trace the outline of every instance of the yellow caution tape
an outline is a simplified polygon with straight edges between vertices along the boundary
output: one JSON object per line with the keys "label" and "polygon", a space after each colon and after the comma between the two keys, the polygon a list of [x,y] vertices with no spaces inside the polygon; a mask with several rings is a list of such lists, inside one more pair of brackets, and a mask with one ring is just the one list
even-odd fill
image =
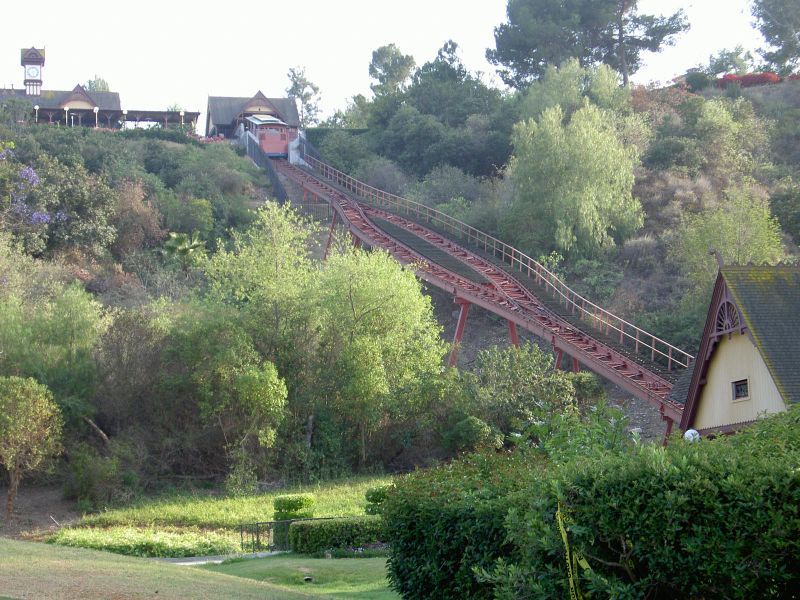
{"label": "yellow caution tape", "polygon": [[568,538],[560,503],[559,502],[556,514],[556,518],[557,522],[565,548],[565,559],[567,570],[570,596],[571,600],[583,600],[584,598],[580,591],[578,577],[578,566],[585,570],[590,570],[590,566],[583,556],[576,552],[571,551],[569,544]]}

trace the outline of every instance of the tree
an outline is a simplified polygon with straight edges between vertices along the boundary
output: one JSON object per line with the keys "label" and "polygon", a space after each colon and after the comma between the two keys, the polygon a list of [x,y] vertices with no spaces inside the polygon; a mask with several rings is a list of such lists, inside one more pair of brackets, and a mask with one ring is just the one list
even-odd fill
{"label": "tree", "polygon": [[6,506],[6,520],[10,519],[13,509],[13,504],[22,478],[26,473],[39,469],[46,459],[59,453],[60,447],[62,423],[60,413],[47,387],[38,383],[32,378],[25,379],[13,376],[0,378],[0,462],[9,473],[9,485]]}
{"label": "tree", "polygon": [[299,67],[295,68],[290,68],[287,75],[290,81],[290,85],[286,90],[289,97],[297,99],[300,103],[300,124],[303,128],[315,124],[317,120],[319,112],[319,87],[312,83],[306,76],[304,67]]}
{"label": "tree", "polygon": [[371,155],[370,151],[364,136],[352,134],[343,130],[328,133],[319,145],[319,150],[324,160],[333,167],[347,173],[354,173],[359,163]]}
{"label": "tree", "polygon": [[5,97],[0,105],[0,124],[13,125],[29,120],[33,115],[33,103],[25,98]]}
{"label": "tree", "polygon": [[92,353],[95,345],[105,326],[101,307],[81,286],[50,282],[43,291],[35,282],[38,276],[33,274],[33,281],[23,283],[20,289],[0,299],[0,314],[4,315],[0,322],[0,375],[16,375],[36,378],[52,392],[70,426],[74,426],[91,413],[90,403],[95,391],[97,367]]}
{"label": "tree", "polygon": [[619,77],[615,71],[606,65],[593,68],[582,68],[577,59],[570,59],[558,66],[554,65],[548,66],[542,78],[529,87],[522,102],[522,113],[524,117],[539,118],[544,111],[555,106],[560,106],[566,118],[570,118],[573,113],[584,105],[584,99],[588,98],[595,105],[602,109],[619,113],[629,112],[630,90],[619,87]]}
{"label": "tree", "polygon": [[408,87],[406,95],[409,103],[421,113],[434,116],[442,123],[449,127],[462,126],[470,115],[478,113],[483,114],[491,114],[500,104],[501,96],[499,91],[488,87],[480,79],[469,72],[458,57],[458,45],[450,39],[439,50],[435,59],[423,65],[413,73],[412,84]]}
{"label": "tree", "polygon": [[707,66],[704,70],[708,75],[716,77],[717,76],[732,73],[739,75],[746,73],[751,70],[753,63],[753,55],[748,51],[746,51],[742,45],[737,45],[733,50],[723,49],[716,54],[709,57],[709,61]]}
{"label": "tree", "polygon": [[170,339],[166,359],[175,395],[181,394],[197,407],[201,423],[219,430],[227,451],[234,457],[241,451],[246,452],[273,447],[277,427],[283,418],[287,389],[274,364],[263,359],[256,350],[251,337],[237,321],[237,313],[225,306],[210,304],[193,307],[178,319]]}
{"label": "tree", "polygon": [[357,450],[358,464],[363,466],[369,459],[369,443],[372,435],[381,424],[402,418],[414,412],[416,386],[429,375],[438,374],[445,349],[432,310],[431,299],[422,294],[420,283],[411,271],[402,267],[385,252],[353,251],[330,256],[318,276],[310,282],[304,296],[310,300],[310,307],[319,322],[320,346],[316,353],[320,375],[318,393],[323,390],[326,398],[319,398],[318,403],[331,405],[352,450]]}
{"label": "tree", "polygon": [[772,49],[761,50],[762,56],[780,72],[784,75],[800,65],[800,4],[795,0],[753,0],[752,7],[752,13],[756,20],[756,24],[767,42]]}
{"label": "tree", "polygon": [[656,52],[673,42],[675,35],[689,28],[683,12],[679,11],[668,17],[637,14],[637,0],[508,0],[506,22],[495,28],[496,49],[487,49],[487,59],[493,64],[505,67],[499,71],[504,82],[519,89],[542,76],[548,65],[557,65],[570,58],[578,58],[583,67],[605,62],[621,73],[624,85],[628,84],[629,76],[640,68],[642,51]]}
{"label": "tree", "polygon": [[583,105],[565,125],[563,112],[559,105],[545,110],[538,122],[531,118],[515,126],[513,141],[515,151],[510,166],[512,179],[517,187],[518,197],[507,217],[505,228],[518,242],[529,249],[545,253],[555,250],[591,256],[604,248],[622,241],[642,225],[643,217],[639,201],[632,196],[635,166],[638,162],[636,150],[622,144],[604,112],[586,101]]}
{"label": "tree", "polygon": [[83,85],[87,92],[109,92],[110,88],[109,83],[104,79],[96,75],[95,75],[93,79],[89,80]]}
{"label": "tree", "polygon": [[370,86],[376,96],[400,92],[415,66],[415,61],[411,55],[404,55],[394,43],[377,48],[372,54],[372,59],[369,66],[369,76],[378,82]]}
{"label": "tree", "polygon": [[495,347],[480,352],[476,361],[476,374],[478,378],[477,399],[478,415],[487,423],[497,428],[506,435],[513,431],[521,431],[534,421],[549,421],[553,416],[575,406],[575,390],[569,380],[567,373],[553,369],[553,358],[551,353],[542,351],[537,345],[526,344],[521,346],[502,349]]}
{"label": "tree", "polygon": [[727,201],[718,206],[685,218],[670,247],[670,255],[672,259],[695,285],[704,299],[717,271],[717,264],[709,250],[716,250],[727,264],[745,265],[749,263],[760,264],[766,263],[774,264],[784,257],[780,227],[775,218],[771,216],[768,202],[751,187],[737,187],[726,191]]}

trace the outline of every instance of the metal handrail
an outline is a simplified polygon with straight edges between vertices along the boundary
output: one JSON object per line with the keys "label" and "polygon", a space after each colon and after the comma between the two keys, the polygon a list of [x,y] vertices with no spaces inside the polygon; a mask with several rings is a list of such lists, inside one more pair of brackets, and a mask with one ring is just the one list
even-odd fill
{"label": "metal handrail", "polygon": [[582,296],[573,290],[555,274],[539,262],[504,242],[440,211],[419,203],[373,187],[350,176],[307,154],[303,157],[307,165],[346,190],[379,206],[385,206],[427,223],[435,223],[444,230],[454,234],[508,264],[515,270],[535,278],[536,283],[551,291],[566,308],[593,327],[609,336],[619,334],[619,344],[624,347],[627,342],[635,348],[635,353],[639,355],[641,349],[649,350],[651,361],[655,362],[657,356],[666,359],[668,370],[672,370],[673,366],[687,368],[694,359],[692,355],[623,319]]}
{"label": "metal handrail", "polygon": [[274,166],[271,160],[261,148],[257,138],[248,130],[240,139],[240,144],[245,148],[247,156],[253,160],[258,166],[264,169],[270,182],[272,189],[272,194],[279,203],[287,202],[288,196],[278,176]]}

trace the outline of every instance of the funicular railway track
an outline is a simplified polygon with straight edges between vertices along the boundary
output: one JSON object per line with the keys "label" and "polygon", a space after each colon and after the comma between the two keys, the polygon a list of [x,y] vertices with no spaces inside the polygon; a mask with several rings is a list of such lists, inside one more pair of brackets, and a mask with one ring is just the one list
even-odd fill
{"label": "funicular railway track", "polygon": [[[274,164],[278,171],[295,183],[306,193],[310,193],[330,203],[338,216],[354,238],[373,247],[382,248],[403,264],[412,265],[421,278],[453,295],[457,302],[478,305],[529,331],[539,338],[550,342],[558,353],[566,353],[590,369],[659,409],[670,431],[672,423],[679,423],[683,407],[667,399],[673,384],[655,372],[571,324],[551,309],[509,272],[476,253],[418,222],[360,201],[353,195],[311,170],[298,167],[278,159]],[[412,243],[412,238],[423,243]]]}

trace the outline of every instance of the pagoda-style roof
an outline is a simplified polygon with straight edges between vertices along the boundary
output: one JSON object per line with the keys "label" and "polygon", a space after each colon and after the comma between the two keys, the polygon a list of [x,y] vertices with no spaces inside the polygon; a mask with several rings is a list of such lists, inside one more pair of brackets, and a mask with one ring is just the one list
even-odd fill
{"label": "pagoda-style roof", "polygon": [[681,426],[684,430],[693,423],[706,374],[717,343],[725,335],[746,334],[759,352],[785,404],[800,403],[800,368],[797,363],[800,352],[800,264],[771,266],[728,266],[720,268],[715,285],[697,358],[690,376],[686,375],[677,382],[672,391],[673,400],[686,402]]}

